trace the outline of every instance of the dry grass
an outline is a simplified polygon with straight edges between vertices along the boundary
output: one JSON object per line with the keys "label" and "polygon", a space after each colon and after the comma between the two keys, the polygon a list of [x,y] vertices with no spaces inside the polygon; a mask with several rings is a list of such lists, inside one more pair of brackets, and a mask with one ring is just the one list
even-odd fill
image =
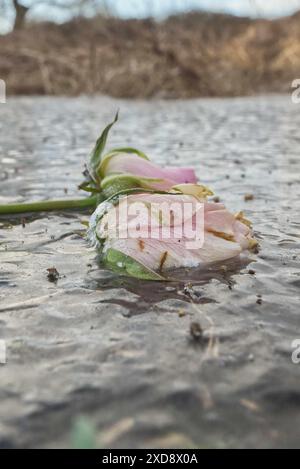
{"label": "dry grass", "polygon": [[300,13],[289,18],[273,21],[241,19],[225,15],[214,15],[196,13],[170,18],[161,24],[148,20],[128,20],[96,18],[92,20],[76,20],[61,26],[48,23],[28,25],[26,29],[0,38],[0,77],[6,80],[9,94],[59,94],[76,95],[82,93],[103,93],[118,97],[139,97],[186,98],[200,96],[224,96],[247,95],[263,92],[283,92],[289,90],[293,79],[300,77]]}

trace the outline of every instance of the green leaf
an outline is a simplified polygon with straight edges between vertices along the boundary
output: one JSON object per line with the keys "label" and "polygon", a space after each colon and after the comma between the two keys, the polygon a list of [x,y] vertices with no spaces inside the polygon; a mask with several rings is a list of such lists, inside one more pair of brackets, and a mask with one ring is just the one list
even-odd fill
{"label": "green leaf", "polygon": [[117,250],[111,248],[107,250],[104,260],[105,264],[110,267],[114,271],[124,275],[128,275],[139,279],[146,280],[161,281],[165,281],[166,279],[152,270],[128,256]]}
{"label": "green leaf", "polygon": [[83,417],[78,417],[74,423],[71,434],[71,441],[73,449],[93,449],[97,447],[96,442],[96,432],[95,428],[91,422],[87,418]]}
{"label": "green leaf", "polygon": [[139,150],[131,147],[124,147],[122,148],[118,148],[111,150],[111,152],[116,153],[127,153],[131,154],[132,153],[137,155],[147,160],[149,160],[148,156],[146,154]]}
{"label": "green leaf", "polygon": [[78,189],[83,190],[83,191],[95,194],[97,194],[102,191],[100,190],[93,185],[94,184],[93,181],[86,181],[82,183],[78,186]]}
{"label": "green leaf", "polygon": [[141,177],[137,176],[134,176],[130,174],[114,174],[104,178],[101,182],[101,187],[105,196],[108,198],[113,196],[120,192],[136,188],[143,188],[147,189],[151,188],[151,182],[158,182],[162,181],[161,179]]}
{"label": "green leaf", "polygon": [[125,195],[136,194],[138,194],[142,192],[144,193],[155,194],[162,194],[175,195],[179,195],[176,193],[170,193],[166,191],[159,190],[153,189],[149,189],[143,188],[141,192],[141,188],[133,187],[135,188],[130,188],[118,191],[109,197],[108,196],[107,201],[111,201],[113,204],[114,202],[118,203],[118,197]]}
{"label": "green leaf", "polygon": [[99,177],[97,173],[97,171],[101,161],[101,157],[104,150],[109,132],[111,128],[118,120],[118,111],[115,116],[114,121],[109,124],[103,131],[101,135],[98,139],[94,148],[90,156],[89,165],[89,172],[91,176],[94,181],[99,182]]}

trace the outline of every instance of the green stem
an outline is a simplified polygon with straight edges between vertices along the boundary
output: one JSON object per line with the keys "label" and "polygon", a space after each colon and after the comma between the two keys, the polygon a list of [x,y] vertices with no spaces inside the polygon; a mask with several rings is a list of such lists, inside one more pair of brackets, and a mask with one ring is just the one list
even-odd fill
{"label": "green stem", "polygon": [[0,215],[16,214],[28,212],[41,212],[54,210],[73,209],[79,209],[92,207],[96,207],[98,200],[98,196],[94,196],[82,199],[50,200],[28,203],[24,203],[10,204],[0,205]]}

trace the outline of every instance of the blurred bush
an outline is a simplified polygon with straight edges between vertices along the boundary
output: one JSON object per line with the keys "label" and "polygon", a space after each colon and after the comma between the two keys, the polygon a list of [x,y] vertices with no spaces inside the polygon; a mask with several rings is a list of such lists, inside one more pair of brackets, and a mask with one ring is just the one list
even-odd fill
{"label": "blurred bush", "polygon": [[198,13],[194,12],[169,18],[161,23],[150,20],[125,20],[100,16],[90,19],[76,19],[62,25],[47,23],[28,24],[25,28],[0,37],[0,77],[6,81],[8,94],[57,94],[76,95],[82,93],[102,93],[125,98],[188,98],[200,96],[225,96],[248,95],[256,93],[289,91],[293,79],[300,77],[300,13],[287,18],[272,21],[266,20],[254,20],[224,15]]}

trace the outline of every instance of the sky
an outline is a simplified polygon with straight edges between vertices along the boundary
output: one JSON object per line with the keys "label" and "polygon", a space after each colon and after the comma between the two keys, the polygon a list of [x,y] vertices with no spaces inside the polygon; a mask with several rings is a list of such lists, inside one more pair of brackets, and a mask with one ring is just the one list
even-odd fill
{"label": "sky", "polygon": [[300,0],[154,0],[150,1],[144,0],[115,0],[107,3],[114,4],[121,15],[126,16],[147,16],[149,12],[155,16],[164,16],[171,12],[176,12],[195,9],[202,9],[217,12],[225,12],[237,15],[272,17],[276,17],[290,14],[300,8]]}
{"label": "sky", "polygon": [[[163,18],[169,14],[198,9],[215,12],[223,12],[243,16],[262,17],[273,18],[293,13],[300,8],[300,0],[104,0],[111,9],[114,14],[125,18],[154,16],[158,18]],[[49,0],[48,5],[42,5],[33,8],[30,14],[31,18],[42,19],[50,19],[59,22],[65,21],[70,18],[70,13],[67,9],[59,10],[51,6],[51,0]],[[6,32],[10,27],[13,20],[12,11],[8,7],[7,16],[0,16],[0,32]],[[38,2],[38,0],[21,0],[25,6]],[[11,0],[4,0],[9,4]],[[67,3],[73,0],[66,0]]]}

